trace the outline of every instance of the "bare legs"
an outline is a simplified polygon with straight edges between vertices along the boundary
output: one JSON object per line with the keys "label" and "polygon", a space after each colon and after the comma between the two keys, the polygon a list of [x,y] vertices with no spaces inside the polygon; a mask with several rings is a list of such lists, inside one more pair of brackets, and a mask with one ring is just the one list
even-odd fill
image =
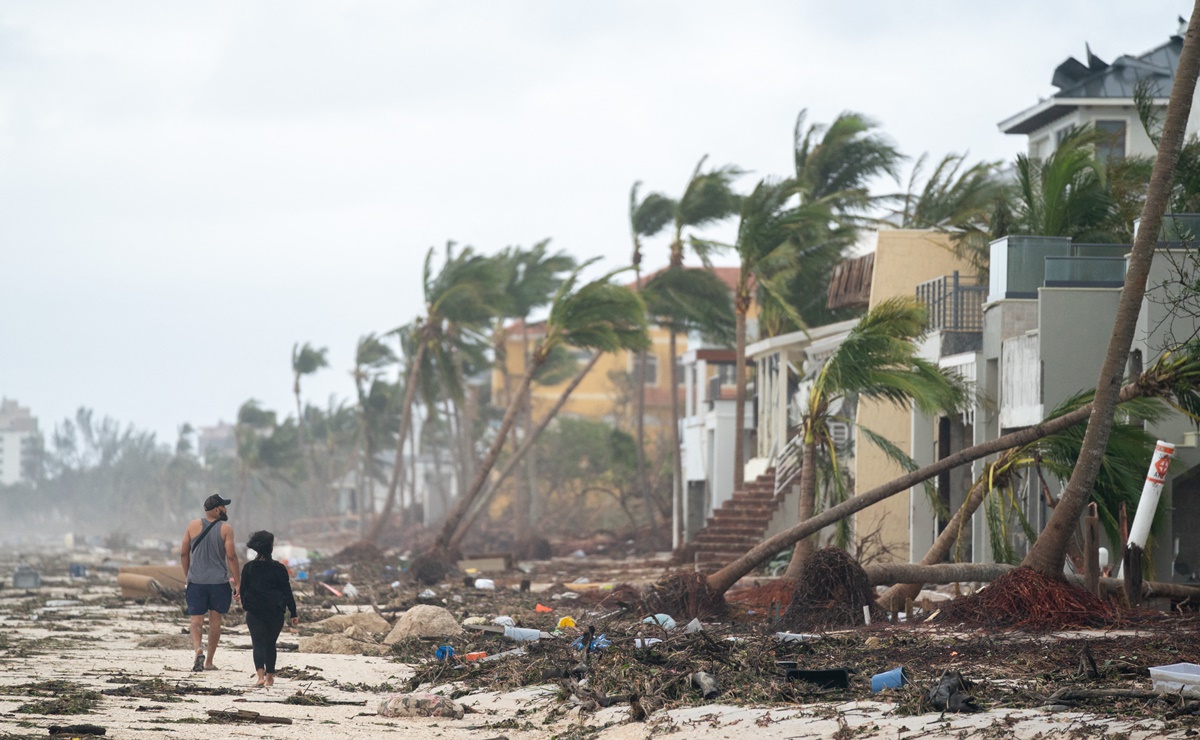
{"label": "bare legs", "polygon": [[[214,611],[208,611],[209,625],[206,660],[203,666],[204,670],[214,670],[213,660],[220,637],[222,618],[221,613]],[[204,654],[201,639],[203,629],[204,615],[191,615],[189,621],[189,629],[194,655],[199,656]]]}

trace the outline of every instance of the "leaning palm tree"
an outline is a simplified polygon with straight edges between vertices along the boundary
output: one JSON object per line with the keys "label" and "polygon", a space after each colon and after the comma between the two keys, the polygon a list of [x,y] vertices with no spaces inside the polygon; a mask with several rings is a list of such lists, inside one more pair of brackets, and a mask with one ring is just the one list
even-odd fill
{"label": "leaning palm tree", "polygon": [[[797,542],[866,508],[960,466],[1034,441],[1088,421],[1095,407],[1094,401],[1065,414],[962,450],[852,497],[786,530],[764,540],[735,560],[707,578],[712,597],[720,596],[739,580],[785,548],[794,546]],[[1153,397],[1161,398],[1194,418],[1200,418],[1200,343],[1193,342],[1164,353],[1151,367],[1119,391],[1118,402],[1123,403],[1133,399]],[[1047,537],[1044,530],[1037,541],[1041,542]],[[1061,509],[1064,495],[1054,515]]]}
{"label": "leaning palm tree", "polygon": [[1100,467],[1115,412],[1124,368],[1136,330],[1150,269],[1171,190],[1172,178],[1181,152],[1200,68],[1200,3],[1196,0],[1177,66],[1165,117],[1162,135],[1137,235],[1131,252],[1112,334],[1096,387],[1094,409],[1077,463],[1061,499],[1045,529],[1022,563],[1049,577],[1061,577],[1068,541],[1084,508]]}
{"label": "leaning palm tree", "polygon": [[[715,247],[712,243],[695,239],[694,232],[722,221],[736,213],[739,199],[732,187],[734,181],[744,173],[737,166],[727,165],[705,171],[704,166],[707,159],[706,154],[697,164],[680,198],[674,202],[672,217],[673,237],[670,246],[669,270],[682,270],[688,245],[706,267],[710,265],[711,257]],[[669,390],[671,397],[671,419],[670,442],[672,453],[673,485],[673,507],[676,512],[683,511],[683,495],[681,441],[679,435],[680,413],[678,395],[678,370],[677,331],[668,328]],[[683,523],[681,515],[672,530],[672,546],[676,547],[682,544],[681,528]]]}
{"label": "leaning palm tree", "polygon": [[[527,250],[519,247],[508,249],[502,258],[508,263],[508,282],[505,292],[507,300],[503,318],[519,320],[522,331],[522,367],[526,368],[530,361],[528,321],[530,314],[548,304],[565,277],[577,267],[575,259],[564,252],[549,253],[549,239],[544,239]],[[538,483],[536,471],[535,449],[525,457],[525,479],[519,487],[516,499],[514,528],[517,535],[518,551],[527,551],[532,533],[532,513],[538,504]],[[522,438],[531,437],[533,428],[531,392],[529,388],[520,400],[521,406]],[[508,372],[505,366],[500,368],[507,386]],[[464,484],[468,478],[463,476]]]}
{"label": "leaning palm tree", "polygon": [[1054,152],[1044,160],[1034,159],[1022,154],[1016,158],[1016,199],[1011,232],[1047,236],[1068,236],[1077,241],[1110,242],[1114,237],[1104,229],[1110,218],[1113,205],[1103,164],[1097,160],[1094,147],[1106,137],[1104,133],[1090,127],[1079,127],[1065,135]]}
{"label": "leaning palm tree", "polygon": [[385,419],[389,417],[393,386],[382,378],[383,373],[398,361],[394,350],[373,332],[358,339],[352,376],[357,398],[359,428],[358,437],[359,451],[361,455],[357,489],[361,498],[359,504],[360,526],[365,526],[364,508],[362,504],[368,487],[373,488],[379,473],[376,462],[376,456]]}
{"label": "leaning palm tree", "polygon": [[[631,187],[629,199],[629,219],[633,246],[632,263],[635,274],[635,288],[642,291],[642,239],[659,234],[671,223],[676,205],[674,201],[660,193],[651,193],[640,199],[638,192],[641,185],[640,180]],[[650,496],[645,457],[645,404],[646,352],[641,352],[637,356],[635,426],[638,486],[646,503],[651,531],[655,528],[654,507],[650,505]]]}
{"label": "leaning palm tree", "polygon": [[433,268],[434,249],[428,250],[424,264],[422,284],[426,308],[425,316],[395,331],[409,339],[408,343],[413,349],[406,368],[405,391],[396,443],[396,454],[383,509],[366,535],[366,542],[376,542],[383,531],[392,512],[404,470],[404,445],[411,425],[413,408],[422,373],[427,357],[444,356],[448,325],[480,327],[490,323],[504,299],[500,285],[495,281],[494,264],[491,259],[477,254],[470,246],[456,252],[452,241],[445,246],[443,266],[435,275]]}
{"label": "leaning palm tree", "polygon": [[[961,543],[966,524],[980,507],[987,502],[986,517],[994,560],[1010,564],[1016,560],[1005,528],[1014,518],[1020,523],[1030,541],[1036,537],[1015,502],[1018,477],[1022,475],[1034,476],[1036,486],[1041,484],[1043,470],[1064,481],[1069,476],[1082,444],[1084,430],[1077,425],[1009,450],[987,465],[971,486],[966,499],[940,533],[919,563],[925,566],[943,563]],[[1102,523],[1111,542],[1120,542],[1119,513],[1121,506],[1135,507],[1146,462],[1153,454],[1156,440],[1144,431],[1143,422],[1158,420],[1165,416],[1166,406],[1159,398],[1137,398],[1119,404],[1120,412],[1134,423],[1122,422],[1114,425],[1093,495]],[[923,584],[895,584],[878,597],[879,603],[891,610],[903,608],[906,600],[916,598]],[[1076,410],[1093,399],[1091,392],[1078,394],[1058,406],[1046,419],[1054,419]],[[1162,523],[1158,516],[1155,527]]]}
{"label": "leaning palm tree", "polygon": [[[800,481],[800,522],[812,518],[815,510],[817,448],[834,449],[829,425],[834,419],[832,411],[841,399],[852,396],[888,402],[905,407],[911,405],[927,413],[945,410],[952,411],[964,402],[965,394],[961,381],[920,356],[916,343],[925,333],[926,314],[922,305],[907,296],[885,300],[868,312],[849,333],[844,341],[814,375],[802,408],[801,431],[803,445]],[[806,537],[796,543],[786,577],[797,578],[805,560],[815,549],[814,537]],[[864,430],[871,441],[881,441],[879,437]]]}
{"label": "leaning palm tree", "polygon": [[643,349],[648,343],[645,308],[637,294],[629,288],[612,284],[612,279],[620,270],[579,286],[579,272],[596,260],[590,260],[576,269],[555,294],[545,324],[545,332],[531,353],[529,363],[492,443],[467,490],[446,519],[429,555],[432,560],[443,563],[450,556],[448,545],[458,526],[481,494],[516,419],[521,399],[528,390],[538,370],[547,363],[556,348],[566,345],[603,352]]}
{"label": "leaning palm tree", "polygon": [[889,196],[871,194],[869,184],[883,177],[895,177],[903,157],[888,139],[877,132],[875,123],[860,114],[849,112],[841,114],[830,125],[816,124],[806,125],[806,110],[798,114],[793,131],[794,172],[789,181],[801,216],[791,228],[791,240],[795,246],[796,269],[778,279],[779,289],[768,295],[760,286],[759,336],[767,337],[850,317],[848,312],[827,309],[825,297],[831,271],[845,258],[856,242],[862,228],[877,223],[873,215],[885,202]]}

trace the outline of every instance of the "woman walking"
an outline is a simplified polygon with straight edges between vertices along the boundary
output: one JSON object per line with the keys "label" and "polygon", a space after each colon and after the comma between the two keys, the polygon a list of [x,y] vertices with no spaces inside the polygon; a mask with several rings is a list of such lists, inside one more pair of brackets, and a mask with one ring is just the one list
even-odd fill
{"label": "woman walking", "polygon": [[245,564],[242,571],[240,596],[253,646],[253,660],[257,675],[256,686],[272,687],[276,668],[276,642],[284,624],[285,610],[290,611],[292,626],[298,625],[297,611],[287,569],[283,564],[271,559],[275,536],[270,532],[261,529],[250,536],[246,546],[258,556]]}

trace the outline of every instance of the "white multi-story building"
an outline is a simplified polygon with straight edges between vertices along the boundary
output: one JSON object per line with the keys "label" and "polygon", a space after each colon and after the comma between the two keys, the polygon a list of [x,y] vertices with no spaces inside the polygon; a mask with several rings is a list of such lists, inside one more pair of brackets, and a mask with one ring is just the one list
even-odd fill
{"label": "white multi-story building", "polygon": [[19,406],[15,400],[0,399],[0,485],[11,485],[34,478],[39,444],[39,434],[36,418],[31,415],[29,409]]}
{"label": "white multi-story building", "polygon": [[[1071,56],[1055,69],[1051,82],[1059,90],[1034,105],[1001,122],[998,126],[1003,133],[1027,136],[1029,157],[1042,160],[1052,153],[1066,134],[1076,127],[1089,126],[1108,133],[1110,138],[1097,148],[1102,159],[1130,156],[1154,156],[1156,150],[1140,121],[1135,102],[1135,92],[1140,85],[1148,94],[1159,118],[1164,114],[1182,47],[1185,26],[1165,43],[1138,56],[1120,55],[1112,63],[1104,62],[1087,47],[1086,64]],[[1200,132],[1200,117],[1192,116],[1187,128],[1189,134]]]}

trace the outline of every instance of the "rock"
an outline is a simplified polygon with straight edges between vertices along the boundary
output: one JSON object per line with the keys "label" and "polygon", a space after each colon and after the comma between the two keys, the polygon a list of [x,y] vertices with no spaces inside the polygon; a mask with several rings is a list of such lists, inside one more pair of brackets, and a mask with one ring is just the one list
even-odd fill
{"label": "rock", "polygon": [[456,636],[462,632],[462,628],[452,614],[445,608],[429,605],[417,605],[402,614],[391,631],[384,640],[384,644],[391,645],[405,638],[440,638]]}
{"label": "rock", "polygon": [[138,643],[138,648],[165,649],[181,649],[190,648],[192,644],[191,639],[189,635],[155,635],[146,638]]}
{"label": "rock", "polygon": [[376,643],[378,642],[375,634],[364,629],[357,625],[353,625],[345,629],[341,635],[351,639],[365,642]]}
{"label": "rock", "polygon": [[382,617],[373,611],[350,614],[339,614],[320,621],[312,625],[316,629],[340,633],[353,626],[372,633],[381,634],[390,631],[391,625]]}
{"label": "rock", "polygon": [[388,652],[386,648],[373,643],[355,640],[340,634],[322,634],[300,639],[299,652],[304,653],[338,654],[345,655],[380,655]]}
{"label": "rock", "polygon": [[426,694],[396,694],[385,697],[380,700],[377,710],[378,714],[385,717],[441,717],[457,719],[462,719],[465,713],[465,708],[460,704],[446,697],[438,695]]}

